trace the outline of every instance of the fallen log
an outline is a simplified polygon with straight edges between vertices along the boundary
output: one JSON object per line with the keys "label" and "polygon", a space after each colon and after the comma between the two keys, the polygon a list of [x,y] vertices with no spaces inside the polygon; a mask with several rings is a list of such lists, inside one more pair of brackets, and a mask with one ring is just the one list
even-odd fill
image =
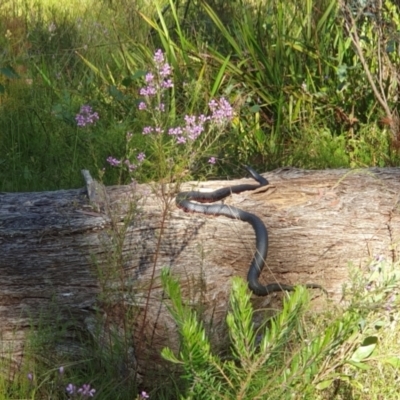
{"label": "fallen log", "polygon": [[[231,277],[237,275],[245,278],[254,252],[254,231],[246,223],[221,217],[213,217],[186,213],[175,206],[176,188],[157,185],[137,185],[104,187],[85,174],[86,188],[35,193],[0,193],[0,339],[3,357],[10,357],[17,362],[23,351],[26,332],[46,321],[52,324],[69,323],[67,333],[56,343],[59,351],[79,350],[81,343],[75,332],[85,332],[106,343],[106,334],[118,333],[131,341],[130,354],[135,354],[140,366],[155,358],[161,348],[167,345],[175,347],[177,343],[176,328],[163,304],[163,293],[160,282],[161,269],[168,266],[174,275],[180,277],[183,293],[188,302],[201,311],[205,320],[212,321],[210,331],[220,332],[226,314]],[[270,241],[268,258],[261,279],[263,283],[279,282],[287,284],[318,283],[327,290],[331,299],[339,302],[343,286],[349,278],[349,262],[358,269],[378,254],[396,262],[400,231],[399,197],[400,193],[400,168],[381,169],[308,171],[291,168],[283,168],[264,174],[271,184],[256,191],[233,195],[225,202],[258,215],[268,228]],[[249,182],[243,179],[228,181],[190,182],[181,185],[180,190],[209,190]],[[279,293],[265,298],[254,298],[255,305],[261,308],[282,297]],[[138,368],[132,356],[130,368]],[[98,335],[99,320],[102,334]]]}

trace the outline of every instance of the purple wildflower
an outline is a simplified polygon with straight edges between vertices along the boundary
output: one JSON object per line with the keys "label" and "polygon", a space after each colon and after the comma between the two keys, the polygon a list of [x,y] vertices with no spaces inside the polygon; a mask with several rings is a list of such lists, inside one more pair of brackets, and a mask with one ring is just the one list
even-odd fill
{"label": "purple wildflower", "polygon": [[193,115],[187,115],[184,117],[185,123],[185,127],[178,127],[168,129],[168,134],[176,136],[176,140],[178,144],[186,143],[188,139],[192,141],[196,140],[205,129],[204,125],[208,118],[203,115],[197,117]]}
{"label": "purple wildflower", "polygon": [[165,63],[160,69],[160,76],[165,77],[170,76],[172,71],[171,66],[167,63]]}
{"label": "purple wildflower", "polygon": [[155,53],[153,59],[156,64],[162,64],[164,61],[164,55],[161,49],[158,49]]}
{"label": "purple wildflower", "polygon": [[[149,98],[156,95],[157,93],[161,96],[163,96],[165,90],[174,87],[172,80],[167,78],[172,74],[172,69],[170,65],[164,61],[164,54],[159,48],[154,54],[153,61],[154,59],[155,67],[153,72],[148,72],[145,77],[146,86],[142,87],[139,92],[141,96],[146,97],[146,104],[142,103],[139,104],[139,109],[143,110],[149,107]],[[159,104],[158,111],[164,111],[164,105]]]}
{"label": "purple wildflower", "polygon": [[201,124],[205,124],[209,119],[210,121],[210,117],[208,117],[203,114],[199,115],[197,118],[199,123],[200,122]]}
{"label": "purple wildflower", "polygon": [[75,393],[76,393],[76,386],[71,383],[69,383],[66,388],[67,393],[71,395]]}
{"label": "purple wildflower", "polygon": [[140,398],[143,399],[149,399],[149,394],[148,396],[147,392],[143,391],[140,393]]}
{"label": "purple wildflower", "polygon": [[214,99],[209,102],[209,107],[211,111],[212,115],[211,116],[211,120],[218,124],[223,124],[232,120],[233,118],[233,108],[225,98],[222,98],[218,101],[214,100]]}
{"label": "purple wildflower", "polygon": [[196,116],[191,116],[187,115],[184,117],[186,125],[185,128],[186,135],[189,139],[193,141],[197,139],[197,138],[204,130],[204,122],[200,121],[199,120]]}
{"label": "purple wildflower", "polygon": [[146,158],[145,153],[142,152],[137,155],[137,159],[139,162],[143,162],[145,158]]}
{"label": "purple wildflower", "polygon": [[[233,119],[234,115],[233,108],[225,98],[210,100],[209,105],[210,112],[208,116],[202,115],[185,115],[183,125],[176,127],[168,128],[157,126],[147,126],[143,128],[142,134],[146,135],[155,133],[160,134],[168,133],[168,135],[175,136],[175,140],[177,144],[182,144],[195,141],[206,129],[207,123],[211,122],[211,128],[219,125],[220,127]],[[166,61],[165,56],[160,48],[153,55],[154,69],[145,75],[145,86],[140,89],[140,95],[145,97],[144,100],[139,102],[139,110],[146,110],[151,108],[151,111],[164,112],[166,108],[164,101],[166,90],[174,86],[173,79],[169,77],[172,73],[172,68]],[[137,157],[139,162],[143,162],[144,158],[144,154],[140,153]],[[216,164],[216,158],[212,157],[207,161],[211,164]],[[157,96],[157,100],[150,96]]]}
{"label": "purple wildflower", "polygon": [[87,105],[82,105],[78,114],[76,114],[75,119],[79,127],[83,127],[87,125],[95,124],[96,121],[99,120],[99,116],[97,112],[93,112],[93,110],[91,106]]}
{"label": "purple wildflower", "polygon": [[27,374],[27,376],[28,380],[32,381],[33,379],[33,372],[32,374],[31,372]]}
{"label": "purple wildflower", "polygon": [[171,135],[182,135],[183,131],[181,127],[177,127],[175,128],[171,128],[168,130],[168,134]]}
{"label": "purple wildflower", "polygon": [[152,82],[153,82],[154,78],[154,75],[151,73],[147,73],[145,77],[146,84],[147,82],[148,84]]}
{"label": "purple wildflower", "polygon": [[167,80],[162,81],[161,85],[162,87],[167,89],[168,88],[172,88],[174,86],[172,81],[171,79],[167,79]]}
{"label": "purple wildflower", "polygon": [[145,127],[144,126],[142,133],[144,135],[146,135],[152,133],[154,130],[154,128],[149,126]]}
{"label": "purple wildflower", "polygon": [[160,103],[159,105],[155,107],[155,110],[158,111],[164,112],[165,110],[165,105],[164,103]]}
{"label": "purple wildflower", "polygon": [[184,118],[185,121],[187,125],[194,124],[196,120],[196,118],[197,117],[193,116],[186,115]]}
{"label": "purple wildflower", "polygon": [[96,391],[93,387],[92,389],[90,384],[83,384],[81,388],[79,388],[77,392],[83,396],[84,397],[93,397]]}
{"label": "purple wildflower", "polygon": [[134,171],[137,167],[137,165],[133,164],[132,165],[128,159],[127,158],[124,162],[127,166],[129,170],[129,172],[130,172]]}
{"label": "purple wildflower", "polygon": [[64,374],[64,366],[60,366],[59,369],[59,371],[60,375]]}
{"label": "purple wildflower", "polygon": [[157,92],[156,88],[154,86],[150,86],[150,85],[146,87],[140,89],[140,95],[145,96],[154,96]]}
{"label": "purple wildflower", "polygon": [[164,78],[170,76],[172,72],[172,69],[170,65],[166,62],[165,63],[165,58],[163,53],[159,48],[155,53],[153,59],[156,65],[159,75],[160,76]]}
{"label": "purple wildflower", "polygon": [[214,157],[210,157],[208,161],[208,163],[212,164],[213,166],[216,162],[216,158]]}
{"label": "purple wildflower", "polygon": [[110,156],[105,160],[112,166],[118,166],[121,162],[121,161],[111,156]]}

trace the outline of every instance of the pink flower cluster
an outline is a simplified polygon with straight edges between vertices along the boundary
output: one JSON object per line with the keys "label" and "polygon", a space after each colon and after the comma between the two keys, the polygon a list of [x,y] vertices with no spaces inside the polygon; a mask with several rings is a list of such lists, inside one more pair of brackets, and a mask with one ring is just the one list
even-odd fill
{"label": "pink flower cluster", "polygon": [[[121,165],[122,161],[111,156],[109,156],[106,160],[111,166],[116,167],[120,165]],[[133,163],[131,163],[129,159],[125,159],[123,162],[127,167],[130,172],[131,172],[137,169],[138,165]],[[146,157],[145,153],[141,152],[136,156],[136,158],[139,164],[144,162],[144,161]]]}
{"label": "pink flower cluster", "polygon": [[224,98],[222,98],[218,101],[214,99],[209,102],[209,107],[211,111],[211,115],[210,119],[214,121],[215,123],[220,124],[224,124],[229,121],[233,120],[234,114],[233,109],[229,102]]}
{"label": "pink flower cluster", "polygon": [[[150,72],[145,75],[146,86],[140,89],[140,95],[145,97],[147,101],[158,93],[162,95],[165,90],[173,87],[173,82],[169,77],[172,72],[172,68],[165,60],[163,52],[160,49],[155,52],[153,59],[155,65],[155,69],[154,73]],[[147,110],[148,103],[143,101],[139,103],[139,110]],[[163,103],[158,104],[158,110],[164,111],[165,107]]]}
{"label": "pink flower cluster", "polygon": [[204,130],[204,126],[209,117],[202,115],[199,116],[187,115],[184,118],[185,122],[185,126],[180,126],[168,129],[168,134],[176,137],[176,142],[179,144],[184,144],[189,140],[193,141],[197,139]]}
{"label": "pink flower cluster", "polygon": [[[166,110],[166,106],[163,101],[167,98],[166,94],[168,89],[174,87],[174,83],[170,77],[172,74],[172,68],[166,61],[162,50],[157,50],[153,57],[154,65],[154,69],[146,74],[144,78],[145,86],[140,89],[139,93],[143,97],[138,106],[139,111],[150,112],[155,118],[157,125],[151,126],[145,126],[142,131],[142,135],[161,134],[165,133],[174,138],[178,145],[193,142],[205,131],[207,126],[215,127],[220,130],[228,123],[232,121],[234,114],[233,108],[225,98],[215,99],[211,100],[208,104],[210,112],[209,115],[188,115],[184,116],[184,123],[179,126],[168,128],[162,125],[162,121],[168,119],[159,116]],[[125,164],[130,172],[134,171],[139,165],[131,163],[128,159],[122,160],[109,156],[106,161],[112,166],[117,167]],[[144,153],[137,154],[137,163],[143,163],[146,157]],[[208,161],[209,164],[216,164],[216,157],[211,157]],[[132,134],[128,131],[127,136],[128,143],[131,140]],[[158,114],[152,114],[155,110]]]}
{"label": "pink flower cluster", "polygon": [[162,129],[160,127],[156,127],[146,126],[145,128],[144,126],[142,133],[143,135],[147,135],[151,133],[158,133],[158,134],[162,133]]}
{"label": "pink flower cluster", "polygon": [[81,398],[85,398],[92,397],[95,395],[96,391],[93,387],[92,389],[90,384],[83,384],[82,387],[78,388],[74,385],[70,383],[70,384],[67,385],[66,390],[68,394],[72,395],[77,394],[81,396]]}
{"label": "pink flower cluster", "polygon": [[[233,109],[229,103],[224,97],[218,100],[213,99],[209,103],[209,108],[211,112],[209,116],[201,115],[197,116],[193,115],[186,115],[184,118],[184,125],[171,128],[167,130],[168,135],[175,136],[177,144],[184,144],[190,141],[194,141],[204,132],[206,123],[213,124],[221,128],[233,119],[234,114]],[[163,53],[160,49],[155,52],[153,59],[155,66],[154,72],[148,72],[145,76],[145,80],[146,86],[140,89],[140,95],[145,97],[144,101],[141,101],[138,106],[139,110],[149,110],[152,102],[151,99],[158,94],[157,101],[163,98],[165,90],[174,86],[170,76],[172,72],[171,66],[166,61]],[[165,131],[159,127],[147,126],[143,128],[142,134],[147,135],[153,133],[161,134]],[[154,106],[155,111],[165,112],[165,104],[161,102]]]}
{"label": "pink flower cluster", "polygon": [[84,127],[87,125],[95,124],[96,121],[99,120],[99,116],[97,112],[93,112],[93,110],[91,106],[87,105],[82,105],[80,109],[80,111],[75,117],[76,122],[79,127]]}
{"label": "pink flower cluster", "polygon": [[196,140],[205,129],[205,124],[208,123],[214,124],[222,128],[224,125],[232,120],[234,115],[233,110],[229,103],[224,97],[218,100],[211,100],[209,103],[209,107],[212,115],[206,116],[202,114],[200,116],[186,115],[184,119],[186,125],[168,129],[168,134],[176,137],[176,142],[179,144],[184,144],[188,140],[192,141]]}

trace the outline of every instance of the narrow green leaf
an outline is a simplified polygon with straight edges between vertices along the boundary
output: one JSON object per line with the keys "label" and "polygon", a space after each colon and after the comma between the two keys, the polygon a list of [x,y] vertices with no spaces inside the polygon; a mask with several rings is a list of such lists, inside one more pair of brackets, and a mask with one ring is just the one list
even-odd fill
{"label": "narrow green leaf", "polygon": [[159,30],[159,28],[157,24],[151,19],[144,14],[140,12],[139,13],[139,14],[151,27],[157,31]]}
{"label": "narrow green leaf", "polygon": [[173,351],[169,348],[163,348],[161,352],[162,357],[166,360],[176,364],[182,364],[182,362],[174,355]]}
{"label": "narrow green leaf", "polygon": [[230,60],[230,56],[228,56],[224,61],[219,70],[216,78],[213,85],[211,92],[211,96],[214,97],[217,92],[220,86],[228,64]]}
{"label": "narrow green leaf", "polygon": [[198,103],[204,94],[203,92],[204,88],[203,83],[204,76],[206,69],[206,65],[205,62],[202,66],[197,78],[192,97],[189,109],[192,114],[194,112],[194,108]]}
{"label": "narrow green leaf", "polygon": [[326,380],[321,382],[316,385],[316,389],[318,390],[322,390],[326,389],[333,383],[334,379],[328,379],[330,380]]}
{"label": "narrow green leaf", "polygon": [[77,54],[84,62],[96,75],[100,76],[104,83],[110,83],[99,68],[98,68],[88,60],[84,57],[78,52],[76,52]]}
{"label": "narrow green leaf", "polygon": [[220,19],[211,7],[204,1],[201,2],[201,3],[203,7],[211,19],[218,28],[227,41],[229,42],[235,51],[236,55],[241,57],[242,56],[242,52],[241,48],[239,44],[226,28],[225,25]]}
{"label": "narrow green leaf", "polygon": [[36,65],[34,65],[37,70],[40,74],[42,78],[49,86],[53,88],[53,85],[50,79],[47,75],[44,70],[40,68],[35,64]]}
{"label": "narrow green leaf", "polygon": [[326,9],[326,10],[322,16],[319,20],[317,24],[317,29],[318,33],[323,27],[326,27],[326,25],[325,25],[328,18],[332,11],[333,7],[337,6],[337,0],[332,0],[331,2]]}
{"label": "narrow green leaf", "polygon": [[371,367],[367,364],[361,362],[351,361],[353,360],[349,360],[345,363],[352,365],[357,368],[360,369],[365,370],[369,370],[370,368]]}

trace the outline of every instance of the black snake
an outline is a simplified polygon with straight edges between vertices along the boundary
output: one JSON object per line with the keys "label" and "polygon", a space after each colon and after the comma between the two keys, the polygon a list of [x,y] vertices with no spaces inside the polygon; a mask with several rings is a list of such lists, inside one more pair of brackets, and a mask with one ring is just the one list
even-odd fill
{"label": "black snake", "polygon": [[[268,180],[260,175],[250,167],[244,166],[251,175],[260,185],[244,184],[223,188],[207,193],[196,191],[192,191],[180,192],[176,197],[176,202],[177,206],[186,212],[195,212],[212,215],[222,215],[230,218],[248,222],[254,229],[256,237],[256,250],[248,272],[247,279],[249,287],[257,296],[265,296],[273,292],[282,291],[290,291],[294,290],[294,286],[285,284],[275,283],[264,286],[259,281],[259,277],[263,269],[268,250],[268,232],[263,222],[255,215],[234,207],[221,204],[205,205],[197,203],[210,203],[223,199],[233,193],[254,190],[269,184]],[[325,291],[319,284],[305,284],[304,286],[308,288],[317,288]],[[192,200],[197,201],[195,204]]]}

